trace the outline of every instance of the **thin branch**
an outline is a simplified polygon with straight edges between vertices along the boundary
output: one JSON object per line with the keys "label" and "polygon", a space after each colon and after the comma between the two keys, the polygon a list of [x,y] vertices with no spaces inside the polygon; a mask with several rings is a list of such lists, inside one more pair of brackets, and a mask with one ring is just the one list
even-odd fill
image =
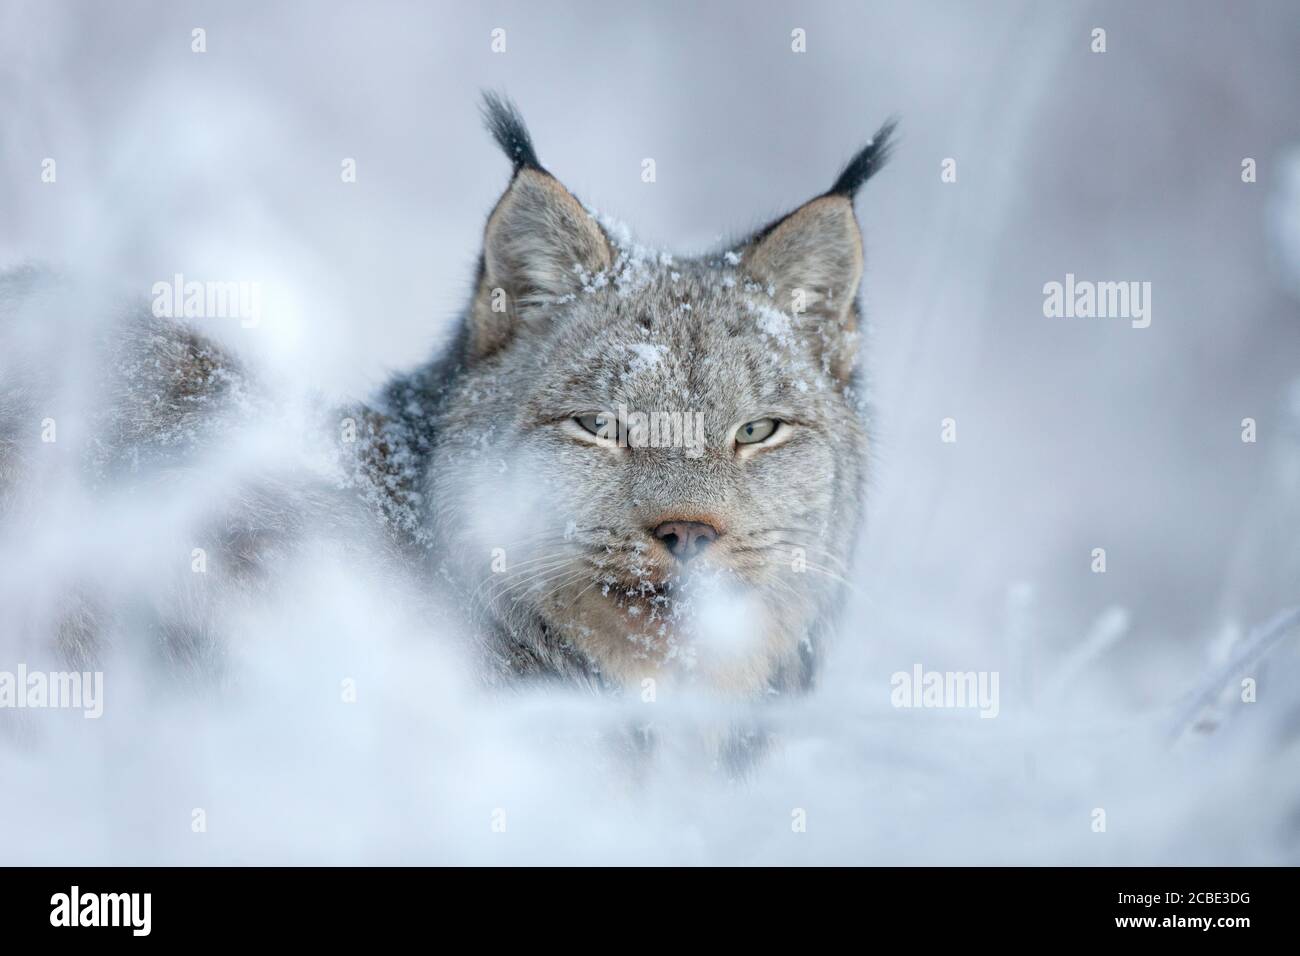
{"label": "thin branch", "polygon": [[1181,712],[1170,728],[1170,743],[1179,739],[1205,709],[1213,704],[1227,682],[1240,673],[1251,662],[1266,655],[1290,633],[1300,628],[1300,606],[1281,611],[1268,621],[1253,628],[1247,639],[1239,644],[1235,653],[1190,695],[1190,702]]}

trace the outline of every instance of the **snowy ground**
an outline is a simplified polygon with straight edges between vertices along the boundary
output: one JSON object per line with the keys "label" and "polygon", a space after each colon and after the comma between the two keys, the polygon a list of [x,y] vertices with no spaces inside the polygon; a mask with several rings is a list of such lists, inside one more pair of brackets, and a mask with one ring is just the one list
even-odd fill
{"label": "snowy ground", "polygon": [[[324,549],[286,569],[280,594],[239,612],[225,683],[215,689],[160,680],[123,629],[100,720],[58,710],[0,713],[0,862],[1276,863],[1300,863],[1300,639],[1293,632],[1239,663],[1251,629],[1300,603],[1300,123],[1295,112],[1300,18],[1291,4],[1088,4],[1061,15],[1029,3],[825,5],[746,4],[747,14],[684,3],[622,16],[601,5],[484,4],[469,12],[393,3],[326,12],[314,3],[228,6],[14,2],[0,10],[0,266],[48,261],[136,297],[175,273],[263,282],[262,323],[209,330],[261,366],[282,394],[361,395],[441,342],[466,295],[483,219],[508,175],[475,116],[480,87],[504,88],[521,103],[544,161],[583,198],[633,224],[647,239],[689,252],[814,195],[886,114],[901,113],[904,139],[894,162],[858,203],[867,241],[876,462],[853,599],[817,695],[764,709],[776,746],[747,781],[727,782],[693,743],[719,715],[706,702],[605,703],[555,694],[489,695],[473,689],[453,635],[384,577]],[[0,531],[0,671],[31,658],[24,615],[77,569],[108,584],[145,574],[211,489],[178,487],[165,499],[90,505],[68,489],[50,489],[60,506],[37,532]],[[1154,284],[1153,324],[1044,318],[1041,286],[1069,274]],[[891,675],[914,667],[1000,674],[1000,714],[892,707]],[[664,742],[647,764],[626,760],[614,742],[627,726],[648,723]],[[807,30],[808,53],[790,53],[791,29]],[[340,184],[340,163],[356,158],[358,182]],[[1088,50],[1095,26],[1107,29],[1108,52]],[[207,29],[208,53],[191,52],[193,27]],[[493,28],[507,29],[507,53],[489,51]],[[41,183],[42,159],[57,159],[57,183]],[[657,182],[640,181],[643,157],[656,158]],[[946,157],[957,158],[957,183],[939,181]],[[957,420],[957,443],[939,441],[945,417]],[[1241,182],[1242,158],[1257,160],[1257,182]],[[1245,417],[1258,420],[1258,441],[1240,441]],[[1095,547],[1107,549],[1107,572],[1091,571]],[[1255,680],[1255,703],[1241,701],[1243,678]]]}

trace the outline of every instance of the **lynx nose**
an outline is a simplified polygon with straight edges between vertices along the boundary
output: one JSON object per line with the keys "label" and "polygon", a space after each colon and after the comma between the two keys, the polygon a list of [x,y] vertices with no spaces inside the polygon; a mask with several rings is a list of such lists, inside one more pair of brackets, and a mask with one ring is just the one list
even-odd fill
{"label": "lynx nose", "polygon": [[706,523],[695,521],[671,521],[660,524],[652,530],[653,535],[664,544],[679,561],[685,562],[701,553],[718,537],[719,533],[714,527]]}

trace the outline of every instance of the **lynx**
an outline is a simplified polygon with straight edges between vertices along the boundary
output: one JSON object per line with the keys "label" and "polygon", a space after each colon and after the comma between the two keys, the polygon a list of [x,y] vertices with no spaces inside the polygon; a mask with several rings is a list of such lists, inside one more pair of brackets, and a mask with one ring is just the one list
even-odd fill
{"label": "lynx", "polygon": [[[550,679],[613,692],[681,686],[744,699],[809,688],[841,604],[861,518],[867,443],[858,361],[863,246],[853,207],[854,195],[888,158],[892,122],[851,160],[830,189],[749,237],[709,254],[678,258],[637,245],[625,228],[588,210],[541,164],[523,120],[510,102],[488,94],[484,119],[514,168],[509,184],[487,220],[474,295],[448,348],[433,361],[389,382],[375,401],[318,416],[321,433],[336,435],[337,471],[329,480],[294,469],[239,480],[222,508],[214,558],[245,591],[263,587],[302,530],[326,525],[351,547],[377,550],[459,610],[492,682]],[[86,404],[80,467],[95,488],[111,478],[138,484],[189,466],[234,435],[270,398],[241,363],[183,323],[136,309],[111,327],[78,385]],[[0,516],[13,549],[40,496],[30,470],[43,460],[34,436],[49,380],[31,357],[59,281],[30,268],[0,277],[0,334],[10,345],[0,369]],[[200,658],[220,642],[211,593],[202,601],[153,601],[163,645],[173,659]],[[83,661],[97,654],[95,632],[113,615],[112,600],[80,591],[50,620],[66,657]]]}
{"label": "lynx", "polygon": [[[490,95],[484,108],[488,126],[513,165],[513,179],[487,220],[475,293],[454,346],[438,362],[390,384],[383,407],[406,444],[423,450],[417,488],[430,556],[490,631],[489,650],[504,673],[563,676],[613,687],[640,687],[646,680],[694,683],[741,697],[807,687],[840,603],[861,513],[866,444],[858,369],[859,319],[857,300],[864,255],[852,197],[887,159],[891,123],[851,160],[829,190],[730,248],[686,259],[655,252],[634,243],[620,225],[598,219],[541,165],[525,126],[512,104]],[[696,415],[702,422],[702,449],[638,441],[621,409],[648,415]]]}

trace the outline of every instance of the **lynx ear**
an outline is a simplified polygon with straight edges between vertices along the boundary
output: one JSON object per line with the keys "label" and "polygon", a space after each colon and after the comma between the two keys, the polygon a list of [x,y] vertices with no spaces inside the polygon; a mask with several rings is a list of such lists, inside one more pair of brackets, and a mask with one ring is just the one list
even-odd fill
{"label": "lynx ear", "polygon": [[614,256],[604,232],[573,195],[539,165],[526,129],[512,104],[490,94],[485,99],[485,117],[499,144],[515,164],[515,176],[490,216],[486,227],[480,281],[471,317],[471,351],[475,358],[490,354],[510,340],[523,316],[582,289],[583,277],[611,268]]}
{"label": "lynx ear", "polygon": [[856,354],[857,312],[854,304],[863,271],[863,248],[852,200],[860,186],[882,167],[888,155],[894,123],[890,122],[848,163],[830,190],[762,230],[749,244],[742,257],[742,267],[755,281],[773,291],[778,307],[806,320],[804,326],[813,334],[817,350],[826,369],[845,382],[851,376]]}
{"label": "lynx ear", "polygon": [[857,315],[855,300],[863,269],[862,245],[851,201],[843,196],[822,196],[810,202],[773,226],[753,243],[742,258],[742,269],[774,296],[774,305],[791,315],[822,368],[845,384],[852,378],[857,350]]}
{"label": "lynx ear", "polygon": [[742,261],[743,267],[752,278],[773,290],[782,310],[798,314],[807,313],[833,320],[845,319],[854,300],[863,269],[862,244],[851,201],[842,196],[824,196],[811,201],[772,226],[749,247]]}
{"label": "lynx ear", "polygon": [[519,309],[546,303],[581,288],[580,272],[595,273],[611,266],[613,259],[608,241],[595,221],[580,204],[557,180],[543,170],[521,169],[491,215],[485,231],[484,256],[485,275],[489,282],[505,289]]}

